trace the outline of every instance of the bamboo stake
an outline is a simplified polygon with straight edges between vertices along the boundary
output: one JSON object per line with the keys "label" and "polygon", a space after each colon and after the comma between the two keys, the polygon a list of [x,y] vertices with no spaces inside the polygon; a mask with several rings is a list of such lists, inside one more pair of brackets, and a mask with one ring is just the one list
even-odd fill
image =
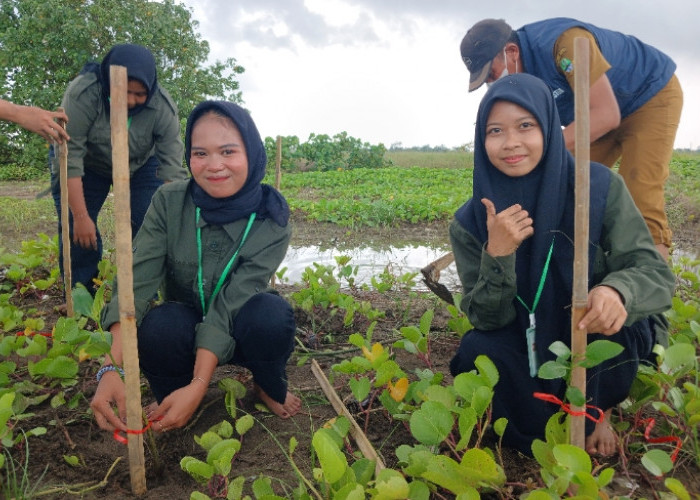
{"label": "bamboo stake", "polygon": [[278,135],[276,139],[276,176],[275,187],[279,192],[281,185],[281,164],[282,142],[282,137]]}
{"label": "bamboo stake", "polygon": [[[276,155],[275,188],[280,192],[281,182],[281,154],[282,138],[278,135],[276,139]],[[271,279],[271,285],[274,289],[276,282],[276,276],[273,272]]]}
{"label": "bamboo stake", "polygon": [[311,363],[311,369],[332,405],[338,414],[346,417],[351,422],[350,433],[355,440],[360,450],[366,458],[375,461],[375,471],[377,475],[385,466],[383,462],[370,442],[351,414],[347,409],[326,377],[316,360],[312,358]]}
{"label": "bamboo stake", "polygon": [[[575,180],[575,228],[574,251],[574,274],[573,278],[571,339],[572,353],[572,364],[571,385],[580,390],[585,397],[586,391],[586,368],[576,365],[584,358],[587,345],[587,331],[577,328],[586,311],[588,291],[588,247],[589,233],[590,149],[589,73],[589,43],[586,38],[576,37],[574,41],[574,59],[576,63],[575,76],[575,165],[576,169]],[[585,448],[585,416],[571,416],[570,443],[581,448]],[[576,411],[581,411],[586,408],[572,407]]]}
{"label": "bamboo stake", "polygon": [[[142,429],[142,416],[140,386],[140,370],[139,366],[133,288],[131,211],[130,206],[130,182],[127,113],[127,71],[125,67],[112,65],[110,69],[110,86],[111,90],[110,111],[110,121],[112,144],[113,186],[115,198],[115,227],[119,310],[125,379],[127,412],[127,428],[132,429]],[[134,494],[140,495],[146,492],[144,451],[142,434],[128,433],[128,446],[131,486]]]}
{"label": "bamboo stake", "polygon": [[[62,143],[54,142],[54,151],[57,150],[59,161],[59,176],[61,203],[61,223],[62,231],[61,238],[63,250],[64,287],[66,300],[66,315],[71,318],[74,314],[72,295],[71,243],[70,238],[69,215],[69,202],[67,168],[68,146],[67,140]],[[67,124],[62,119],[56,122],[65,130]],[[64,108],[60,107],[56,111],[65,112]]]}

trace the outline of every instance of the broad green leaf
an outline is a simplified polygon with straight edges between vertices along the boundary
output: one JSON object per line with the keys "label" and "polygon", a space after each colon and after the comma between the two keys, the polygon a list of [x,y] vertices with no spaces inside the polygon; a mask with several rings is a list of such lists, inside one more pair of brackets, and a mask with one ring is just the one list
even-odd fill
{"label": "broad green leaf", "polygon": [[180,465],[183,471],[187,472],[189,474],[198,482],[204,484],[214,475],[215,471],[214,467],[200,460],[190,456],[187,456],[180,460]]}
{"label": "broad green leaf", "polygon": [[449,434],[454,424],[453,417],[451,413],[441,403],[428,401],[424,403],[420,408],[412,414],[409,421],[411,433],[420,442],[427,445],[436,445],[442,442]]}
{"label": "broad green leaf", "polygon": [[673,373],[679,370],[698,365],[697,364],[696,351],[694,345],[682,343],[678,343],[670,346],[666,349],[661,369],[666,373]]}
{"label": "broad green leaf", "polygon": [[254,424],[254,419],[251,414],[247,414],[237,419],[235,425],[236,431],[240,437],[242,436],[252,428]]}
{"label": "broad green leaf", "polygon": [[362,377],[358,379],[354,378],[350,378],[348,382],[354,397],[359,402],[363,401],[369,394],[371,387],[371,382],[368,377]]}
{"label": "broad green leaf", "polygon": [[568,368],[566,365],[559,363],[555,361],[547,361],[540,366],[538,370],[538,377],[545,379],[552,379],[565,378],[568,372]]}
{"label": "broad green leaf", "polygon": [[345,455],[339,450],[337,445],[326,429],[320,429],[314,433],[312,440],[312,445],[319,459],[325,480],[329,483],[335,483],[344,475],[348,465]]}
{"label": "broad green leaf", "polygon": [[559,444],[554,447],[552,452],[558,463],[575,473],[578,472],[582,472],[591,473],[592,467],[590,456],[582,449],[576,446],[568,444]]}
{"label": "broad green leaf", "polygon": [[642,456],[641,462],[647,470],[655,476],[659,477],[673,469],[673,462],[668,454],[661,450],[655,449],[647,452]]}
{"label": "broad green leaf", "polygon": [[384,469],[380,471],[374,485],[378,493],[373,498],[376,500],[399,500],[408,498],[410,489],[406,480],[399,472],[392,469]]}
{"label": "broad green leaf", "polygon": [[498,370],[495,365],[487,356],[483,355],[478,355],[475,361],[475,365],[480,373],[489,384],[492,389],[498,383],[499,377]]}
{"label": "broad green leaf", "polygon": [[678,480],[674,478],[665,478],[664,485],[680,500],[689,500],[691,499],[690,495],[683,484]]}
{"label": "broad green leaf", "polygon": [[596,340],[587,345],[586,349],[585,358],[580,364],[582,367],[589,368],[596,366],[604,361],[614,358],[624,350],[623,346],[618,343],[607,340]]}

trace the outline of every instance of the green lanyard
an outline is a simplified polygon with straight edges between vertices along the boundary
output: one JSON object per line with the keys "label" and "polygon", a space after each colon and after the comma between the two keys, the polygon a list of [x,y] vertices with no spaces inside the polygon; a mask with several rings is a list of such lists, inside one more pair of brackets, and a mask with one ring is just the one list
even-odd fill
{"label": "green lanyard", "polygon": [[528,348],[528,357],[530,373],[531,378],[537,376],[538,367],[535,338],[536,329],[535,326],[535,311],[539,302],[546,278],[547,273],[553,251],[554,240],[553,240],[548,253],[533,303],[532,308],[529,308],[522,298],[518,295],[516,295],[517,300],[525,307],[529,314],[529,326],[526,331],[526,337]]}
{"label": "green lanyard", "polygon": [[201,228],[199,227],[200,209],[198,206],[196,209],[196,233],[198,257],[198,287],[203,315],[206,316],[208,309],[222,287],[225,280],[232,266],[248,235],[256,216],[256,212],[251,214],[238,247],[226,266],[213,291],[207,304],[205,300],[203,288],[202,244],[201,239]]}

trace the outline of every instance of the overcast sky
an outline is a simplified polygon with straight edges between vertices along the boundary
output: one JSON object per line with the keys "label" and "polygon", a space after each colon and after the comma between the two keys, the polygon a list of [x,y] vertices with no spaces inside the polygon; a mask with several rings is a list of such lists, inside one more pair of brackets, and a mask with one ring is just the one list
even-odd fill
{"label": "overcast sky", "polygon": [[483,18],[503,18],[515,29],[527,23],[551,17],[566,16],[633,35],[673,57],[684,92],[684,108],[676,140],[676,148],[700,148],[700,65],[698,28],[700,1],[696,0],[590,0],[571,2],[536,0],[481,1],[460,0],[180,0],[192,9],[200,35],[210,43],[212,61],[233,57],[247,70],[240,77],[242,95],[263,136],[296,135],[304,142],[311,133],[333,135],[342,131],[369,143],[401,144],[405,147],[428,145],[458,146],[473,141],[476,110],[486,88],[467,93],[468,73],[459,56],[459,43],[469,27]]}

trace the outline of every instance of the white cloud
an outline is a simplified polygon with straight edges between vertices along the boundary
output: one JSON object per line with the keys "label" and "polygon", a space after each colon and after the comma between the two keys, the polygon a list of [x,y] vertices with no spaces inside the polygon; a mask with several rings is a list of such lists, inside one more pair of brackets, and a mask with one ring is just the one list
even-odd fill
{"label": "white cloud", "polygon": [[184,0],[200,23],[199,32],[210,43],[212,60],[233,57],[247,70],[240,78],[243,97],[264,136],[295,135],[304,141],[310,133],[334,134],[342,131],[368,142],[401,143],[405,146],[438,145],[457,146],[471,141],[477,106],[483,90],[467,94],[468,74],[459,57],[458,44],[468,28],[480,19],[490,17],[503,18],[515,28],[540,19],[565,15],[633,35],[669,54],[678,63],[678,75],[684,88],[685,104],[676,143],[676,147],[700,147],[700,126],[689,111],[700,108],[700,73],[696,56],[697,40],[693,20],[700,19],[700,3],[695,0],[669,0],[661,7],[653,0],[640,0],[632,4],[625,0],[593,0],[571,4],[558,2],[498,0],[481,4],[459,0],[383,0]]}

